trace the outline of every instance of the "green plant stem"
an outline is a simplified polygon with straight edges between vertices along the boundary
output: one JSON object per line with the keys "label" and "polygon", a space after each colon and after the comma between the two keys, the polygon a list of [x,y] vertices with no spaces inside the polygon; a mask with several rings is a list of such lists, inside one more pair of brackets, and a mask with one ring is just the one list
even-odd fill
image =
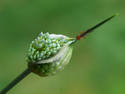
{"label": "green plant stem", "polygon": [[1,94],[5,94],[11,89],[18,83],[28,75],[31,73],[30,69],[28,68],[23,72],[16,78],[9,84],[7,84],[9,85],[5,87],[0,93]]}
{"label": "green plant stem", "polygon": [[110,20],[116,16],[118,16],[118,14],[115,14],[106,19],[102,21],[94,26],[90,28],[84,32],[83,32],[75,38],[77,39],[75,40],[81,40],[79,39],[85,36],[89,33],[91,32],[102,25]]}

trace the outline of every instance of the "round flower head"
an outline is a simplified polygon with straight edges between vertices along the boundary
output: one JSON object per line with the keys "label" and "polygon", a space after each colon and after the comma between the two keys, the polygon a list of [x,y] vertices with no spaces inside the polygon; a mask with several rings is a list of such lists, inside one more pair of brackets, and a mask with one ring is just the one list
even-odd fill
{"label": "round flower head", "polygon": [[41,32],[37,38],[31,42],[27,56],[27,59],[28,65],[32,72],[36,73],[41,76],[47,76],[55,74],[56,72],[63,69],[64,67],[69,61],[71,57],[72,53],[72,48],[71,44],[75,41],[75,39],[67,37],[63,35],[58,35],[54,34],[44,33]]}

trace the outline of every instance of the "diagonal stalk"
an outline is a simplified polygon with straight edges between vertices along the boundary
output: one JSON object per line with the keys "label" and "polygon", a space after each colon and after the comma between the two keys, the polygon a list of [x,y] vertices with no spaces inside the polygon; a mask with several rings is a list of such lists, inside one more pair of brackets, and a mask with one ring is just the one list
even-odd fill
{"label": "diagonal stalk", "polygon": [[86,35],[94,30],[99,27],[113,18],[119,14],[115,14],[110,17],[106,19],[101,22],[90,28],[84,32],[83,32],[75,38],[77,39],[75,40],[79,40],[83,37],[86,36]]}
{"label": "diagonal stalk", "polygon": [[28,75],[32,72],[27,68],[24,72],[23,72],[16,78],[9,84],[7,84],[9,85],[5,87],[0,93],[1,94],[5,94],[11,89],[18,83]]}
{"label": "diagonal stalk", "polygon": [[[7,86],[1,91],[0,90],[0,94],[5,94],[17,84],[22,80],[28,75],[31,73],[30,69],[28,68],[23,72],[16,78]],[[108,18],[96,25],[89,29],[77,36],[75,40],[73,43],[77,42],[75,41],[77,40],[79,40],[86,35],[94,30],[98,27],[102,25],[110,20],[116,16],[118,15],[116,14]]]}

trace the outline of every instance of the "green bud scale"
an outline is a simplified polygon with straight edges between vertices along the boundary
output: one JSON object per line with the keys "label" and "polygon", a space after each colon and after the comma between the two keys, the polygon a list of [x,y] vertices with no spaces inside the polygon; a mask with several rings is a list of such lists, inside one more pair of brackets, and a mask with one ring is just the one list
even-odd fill
{"label": "green bud scale", "polygon": [[74,41],[75,43],[75,39],[67,37],[68,36],[60,35],[45,33],[43,33],[41,32],[36,39],[33,40],[30,45],[27,56],[27,60],[29,69],[33,72],[41,76],[47,76],[56,74],[58,71],[62,70],[67,63],[68,63],[71,58],[72,52],[72,45],[71,45]]}

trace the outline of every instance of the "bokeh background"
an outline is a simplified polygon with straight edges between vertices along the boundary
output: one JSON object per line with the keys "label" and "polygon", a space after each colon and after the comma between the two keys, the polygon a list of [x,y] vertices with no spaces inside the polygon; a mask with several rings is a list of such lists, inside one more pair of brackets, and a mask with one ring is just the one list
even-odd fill
{"label": "bokeh background", "polygon": [[90,34],[84,39],[76,43],[71,61],[64,71],[61,72],[54,76],[42,78],[32,73],[26,78],[13,88],[8,94],[125,94],[125,0],[59,0],[0,0],[0,90],[6,86],[10,82],[18,75],[23,71],[24,71],[27,66],[25,59],[26,52],[28,48],[30,42],[41,32],[47,32],[59,34],[63,34],[71,37],[75,37],[76,35],[92,26],[117,12],[121,15],[116,17]]}

